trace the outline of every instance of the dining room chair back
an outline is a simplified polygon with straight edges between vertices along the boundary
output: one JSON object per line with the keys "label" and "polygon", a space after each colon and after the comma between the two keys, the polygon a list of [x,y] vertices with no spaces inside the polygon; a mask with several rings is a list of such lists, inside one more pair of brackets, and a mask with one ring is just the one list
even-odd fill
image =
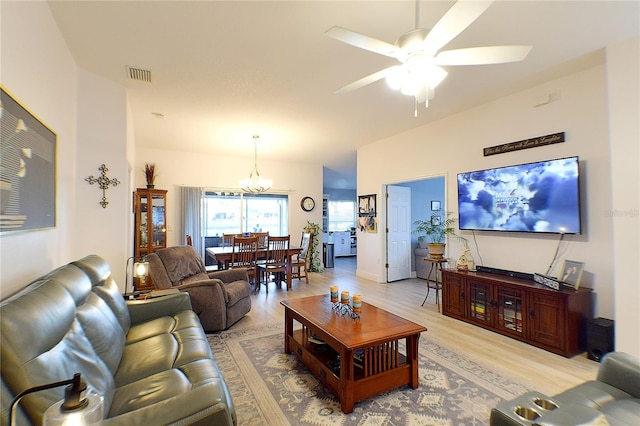
{"label": "dining room chair back", "polygon": [[192,239],[191,235],[186,235],[186,245],[190,246],[194,245],[192,243]]}
{"label": "dining room chair back", "polygon": [[269,237],[267,252],[264,262],[258,261],[258,276],[260,283],[264,282],[267,291],[268,293],[268,287],[271,277],[273,277],[275,282],[281,284],[282,281],[286,280],[286,276],[288,253],[290,242],[290,235],[285,236],[273,236]]}
{"label": "dining room chair back", "polygon": [[248,237],[236,236],[233,238],[231,262],[228,266],[230,269],[237,268],[246,268],[250,279],[257,291],[259,285],[257,277],[257,258],[258,254],[257,237]]}
{"label": "dining room chair back", "polygon": [[221,241],[222,247],[229,247],[233,246],[233,242],[235,237],[240,236],[241,238],[244,234],[230,233],[223,233],[222,235],[222,239]]}
{"label": "dining room chair back", "polygon": [[254,236],[258,238],[258,247],[260,248],[264,248],[268,247],[269,236],[269,232],[268,231],[266,232],[252,232],[251,231],[250,236]]}
{"label": "dining room chair back", "polygon": [[308,266],[311,255],[309,249],[311,242],[311,233],[307,232],[303,232],[302,234],[300,246],[301,250],[299,254],[292,259],[292,279],[295,278],[301,279],[304,277],[307,284],[309,282],[308,277]]}

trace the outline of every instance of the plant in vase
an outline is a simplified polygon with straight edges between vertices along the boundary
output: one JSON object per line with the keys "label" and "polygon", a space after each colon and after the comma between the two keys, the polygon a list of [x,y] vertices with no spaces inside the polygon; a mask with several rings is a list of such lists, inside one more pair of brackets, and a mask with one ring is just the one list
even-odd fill
{"label": "plant in vase", "polygon": [[312,233],[311,258],[310,267],[309,271],[314,272],[323,272],[324,270],[320,257],[318,246],[319,243],[318,238],[322,231],[318,224],[307,221],[307,225],[304,231]]}
{"label": "plant in vase", "polygon": [[154,163],[145,163],[144,170],[146,180],[147,188],[151,189],[155,187],[155,180],[157,176],[156,174],[155,165]]}
{"label": "plant in vase", "polygon": [[428,220],[421,219],[413,222],[415,228],[413,234],[423,234],[418,237],[419,242],[427,241],[426,245],[429,250],[429,256],[436,259],[442,259],[445,249],[445,237],[451,235],[462,241],[467,241],[464,237],[457,235],[453,226],[457,220],[451,216],[454,212],[447,212],[444,217],[439,213],[433,213]]}

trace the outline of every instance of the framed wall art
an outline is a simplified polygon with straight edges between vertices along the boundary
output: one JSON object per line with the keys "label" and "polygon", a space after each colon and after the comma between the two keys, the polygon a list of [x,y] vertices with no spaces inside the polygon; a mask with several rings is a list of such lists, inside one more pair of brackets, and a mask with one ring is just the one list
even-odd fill
{"label": "framed wall art", "polygon": [[363,216],[358,219],[358,226],[360,230],[361,231],[365,231],[368,233],[377,233],[377,225],[376,218],[371,216]]}
{"label": "framed wall art", "polygon": [[437,211],[441,210],[441,202],[439,201],[432,200],[431,203],[431,211]]}
{"label": "framed wall art", "polygon": [[0,128],[2,132],[0,140],[0,234],[32,230],[54,228],[56,224],[56,161],[57,135],[47,126],[6,91],[4,87],[0,87]]}
{"label": "framed wall art", "polygon": [[376,194],[370,194],[372,195],[358,196],[358,217],[377,217],[376,210]]}

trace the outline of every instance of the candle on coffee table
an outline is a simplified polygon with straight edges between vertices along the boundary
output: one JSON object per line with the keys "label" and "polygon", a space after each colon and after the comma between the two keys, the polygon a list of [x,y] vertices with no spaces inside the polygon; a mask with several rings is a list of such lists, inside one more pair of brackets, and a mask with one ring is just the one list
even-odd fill
{"label": "candle on coffee table", "polygon": [[349,302],[349,292],[347,291],[342,291],[341,294],[341,303],[344,304],[348,304]]}
{"label": "candle on coffee table", "polygon": [[359,313],[361,312],[362,302],[362,295],[360,294],[354,294],[353,297],[353,312],[355,313]]}
{"label": "candle on coffee table", "polygon": [[338,286],[334,285],[333,284],[330,288],[330,290],[331,302],[334,303],[338,302]]}

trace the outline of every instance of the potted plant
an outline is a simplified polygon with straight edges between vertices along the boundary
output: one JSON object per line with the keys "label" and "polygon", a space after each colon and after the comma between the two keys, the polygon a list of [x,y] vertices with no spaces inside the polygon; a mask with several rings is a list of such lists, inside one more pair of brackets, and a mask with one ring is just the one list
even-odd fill
{"label": "potted plant", "polygon": [[313,222],[307,221],[307,224],[304,229],[306,232],[310,232],[312,235],[312,246],[310,247],[311,257],[310,267],[309,272],[323,272],[324,270],[321,261],[318,248],[319,241],[318,243],[319,236],[323,233],[319,225]]}
{"label": "potted plant", "polygon": [[463,241],[466,239],[456,234],[455,229],[451,226],[455,223],[456,219],[451,216],[454,212],[447,212],[444,219],[440,213],[433,213],[427,221],[422,219],[414,221],[415,228],[413,234],[423,234],[418,237],[419,243],[427,241],[426,245],[429,251],[429,256],[438,259],[443,258],[445,247],[445,237],[450,234]]}
{"label": "potted plant", "polygon": [[146,180],[147,188],[151,189],[155,187],[154,183],[157,176],[155,172],[155,164],[153,163],[145,163],[144,170]]}

